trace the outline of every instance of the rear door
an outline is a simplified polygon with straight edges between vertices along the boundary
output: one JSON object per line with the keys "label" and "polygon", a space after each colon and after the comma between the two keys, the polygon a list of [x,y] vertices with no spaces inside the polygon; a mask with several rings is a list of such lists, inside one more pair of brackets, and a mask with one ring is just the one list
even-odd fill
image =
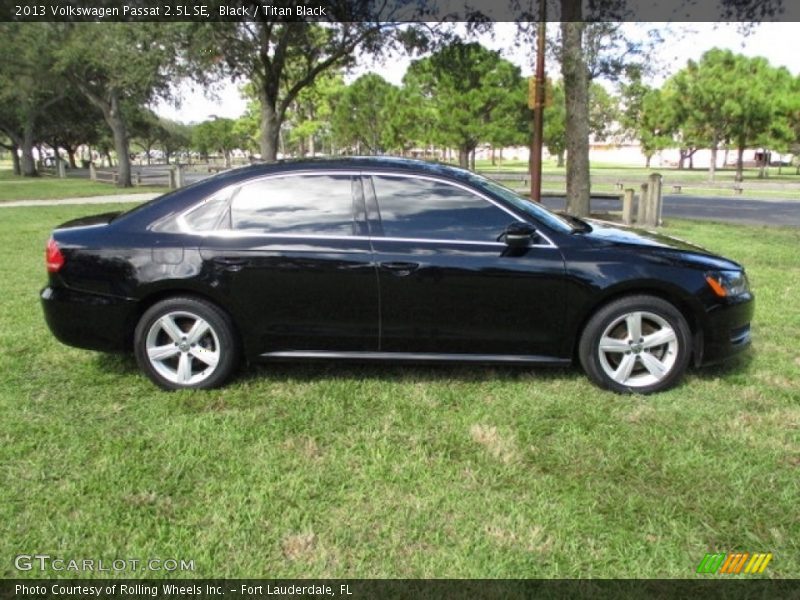
{"label": "rear door", "polygon": [[529,248],[511,249],[499,240],[507,225],[520,218],[468,187],[448,180],[419,176],[376,173],[365,177],[365,194],[378,273],[381,304],[381,350],[386,352],[558,356],[565,313],[564,261],[560,250],[543,237]]}
{"label": "rear door", "polygon": [[268,177],[244,183],[234,194],[224,224],[206,239],[201,251],[207,273],[232,304],[249,341],[247,351],[249,355],[287,351],[372,351],[378,347],[378,298],[376,274],[366,227],[362,189],[359,177],[351,173],[332,172],[328,173],[294,173]]}

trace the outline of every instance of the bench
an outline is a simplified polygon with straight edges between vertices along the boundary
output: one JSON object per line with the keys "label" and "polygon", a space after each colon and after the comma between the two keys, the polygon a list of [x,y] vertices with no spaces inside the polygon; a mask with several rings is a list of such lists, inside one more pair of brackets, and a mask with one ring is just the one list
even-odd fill
{"label": "bench", "polygon": [[741,195],[743,191],[743,187],[742,183],[738,182],[736,184],[735,182],[733,189],[735,194],[737,195]]}
{"label": "bench", "polygon": [[682,191],[682,185],[672,185],[672,189],[673,193],[678,194],[680,194]]}

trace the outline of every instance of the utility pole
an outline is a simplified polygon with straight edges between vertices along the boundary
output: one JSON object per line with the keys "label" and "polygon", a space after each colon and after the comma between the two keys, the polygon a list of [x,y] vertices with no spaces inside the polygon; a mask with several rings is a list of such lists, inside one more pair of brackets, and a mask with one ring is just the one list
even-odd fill
{"label": "utility pole", "polygon": [[537,53],[536,60],[533,132],[531,146],[531,158],[530,162],[531,172],[531,199],[541,203],[542,159],[543,137],[543,113],[545,102],[545,51],[547,4],[547,0],[540,0],[540,15],[537,33]]}

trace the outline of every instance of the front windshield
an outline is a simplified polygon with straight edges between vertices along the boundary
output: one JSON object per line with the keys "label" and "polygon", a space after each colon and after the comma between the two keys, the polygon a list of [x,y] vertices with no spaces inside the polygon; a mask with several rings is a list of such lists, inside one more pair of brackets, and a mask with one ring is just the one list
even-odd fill
{"label": "front windshield", "polygon": [[573,231],[574,227],[570,225],[568,221],[562,217],[552,212],[541,204],[533,202],[511,190],[491,180],[481,176],[472,175],[472,183],[484,190],[496,196],[498,196],[516,208],[530,215],[554,230],[568,233]]}

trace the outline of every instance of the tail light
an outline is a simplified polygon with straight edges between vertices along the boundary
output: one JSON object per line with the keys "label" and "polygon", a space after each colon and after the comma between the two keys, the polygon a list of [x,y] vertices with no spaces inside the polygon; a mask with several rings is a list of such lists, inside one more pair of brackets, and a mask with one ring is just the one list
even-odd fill
{"label": "tail light", "polygon": [[46,247],[46,265],[48,273],[56,273],[62,268],[65,263],[64,257],[54,238],[50,238]]}

